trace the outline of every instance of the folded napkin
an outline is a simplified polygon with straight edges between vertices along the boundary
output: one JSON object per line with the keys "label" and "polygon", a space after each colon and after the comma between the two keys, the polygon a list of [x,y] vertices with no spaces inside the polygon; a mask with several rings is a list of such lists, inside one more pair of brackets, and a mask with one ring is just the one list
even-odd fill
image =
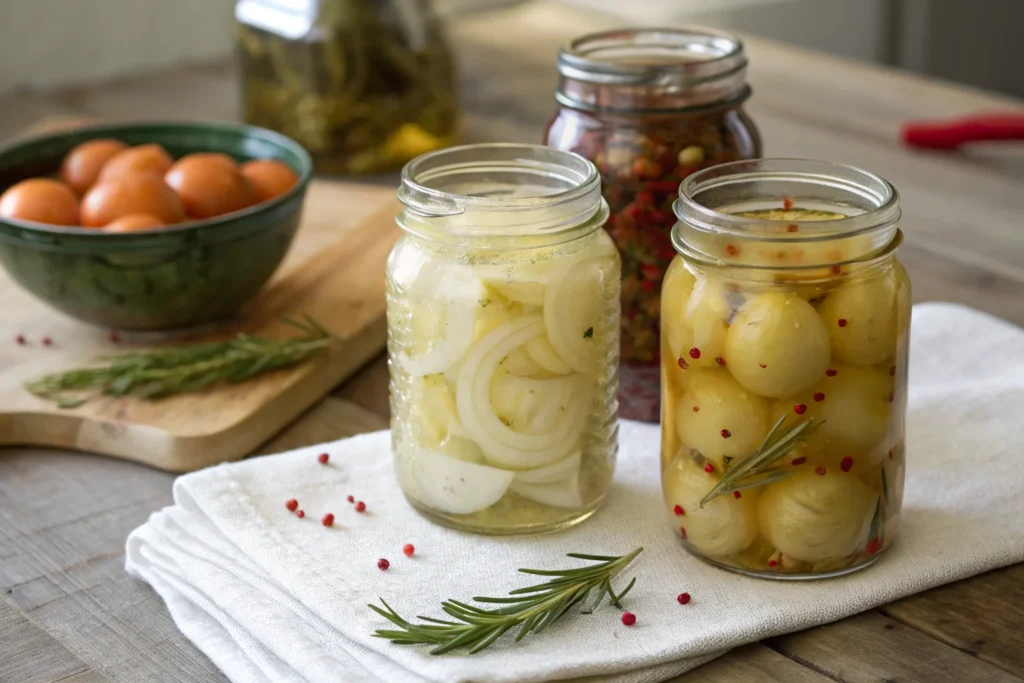
{"label": "folded napkin", "polygon": [[[777,582],[747,578],[713,568],[686,554],[667,522],[660,491],[658,427],[623,421],[620,459],[613,488],[603,508],[587,522],[563,532],[535,537],[486,537],[450,531],[420,518],[403,499],[392,472],[388,431],[368,434],[322,446],[220,466],[180,477],[174,484],[175,505],[156,513],[127,539],[127,571],[150,584],[166,602],[177,625],[233,681],[523,682],[587,677],[632,683],[657,681],[692,668],[742,643],[829,622],[928,588],[1024,560],[1024,474],[1019,449],[1024,438],[1024,330],[971,309],[931,303],[914,308],[907,443],[908,469],[900,537],[875,566],[842,578],[812,582]],[[633,574],[638,581],[625,604],[638,617],[634,627],[623,626],[618,609],[605,604],[591,615],[567,615],[543,633],[513,644],[507,635],[482,653],[430,656],[425,648],[393,645],[370,634],[389,624],[366,607],[382,597],[403,616],[443,616],[438,605],[445,599],[499,594],[531,580],[516,569],[576,566],[564,553],[624,554],[641,545],[646,549],[616,582],[620,589]],[[294,496],[308,515],[303,519],[288,513],[283,503]],[[367,511],[360,515],[345,498],[349,493],[366,502]],[[334,528],[323,528],[318,519],[328,511],[336,515]],[[315,455],[323,450],[332,454],[329,466],[318,465]],[[674,598],[686,590],[694,599],[681,607]],[[413,559],[401,555],[405,543],[417,546]],[[391,560],[388,572],[376,568],[381,557]]]}

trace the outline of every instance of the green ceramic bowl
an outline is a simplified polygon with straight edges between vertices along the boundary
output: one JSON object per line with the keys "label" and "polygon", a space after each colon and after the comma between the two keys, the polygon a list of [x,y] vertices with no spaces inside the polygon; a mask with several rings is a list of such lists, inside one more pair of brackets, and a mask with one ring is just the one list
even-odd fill
{"label": "green ceramic bowl", "polygon": [[278,198],[222,217],[133,233],[108,233],[93,229],[62,227],[0,218],[0,263],[21,286],[53,307],[75,318],[114,329],[147,330],[187,327],[229,316],[256,294],[280,264],[296,232],[312,167],[309,155],[298,143],[270,130],[228,123],[150,123],[96,126],[20,141],[0,151],[0,192],[24,178],[56,174],[64,154],[80,143],[93,138],[114,138],[131,145],[159,143],[175,158],[194,152],[211,151],[226,153],[240,162],[256,158],[274,158],[290,165],[301,178],[295,187]]}

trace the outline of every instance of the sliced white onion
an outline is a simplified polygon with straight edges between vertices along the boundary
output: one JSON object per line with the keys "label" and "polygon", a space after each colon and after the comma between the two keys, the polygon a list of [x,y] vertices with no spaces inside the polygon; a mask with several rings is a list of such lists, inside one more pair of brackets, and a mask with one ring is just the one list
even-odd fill
{"label": "sliced white onion", "polygon": [[[491,405],[491,382],[501,360],[513,350],[543,333],[544,324],[539,316],[530,316],[508,322],[488,334],[475,343],[462,363],[457,384],[456,402],[462,423],[481,447],[489,462],[512,469],[529,469],[551,464],[566,456],[578,443],[590,406],[590,401],[586,391],[576,391],[566,405],[555,406],[559,416],[554,427],[545,433],[530,434],[515,430],[503,423]],[[586,385],[581,382],[576,385],[584,390]]]}
{"label": "sliced white onion", "polygon": [[427,349],[412,354],[398,353],[398,361],[403,369],[415,377],[445,372],[462,358],[473,341],[476,321],[476,312],[483,289],[478,281],[471,281],[454,291],[449,287],[440,288],[434,299],[412,306],[412,332],[427,339]]}
{"label": "sliced white onion", "polygon": [[523,348],[526,355],[541,367],[549,372],[562,375],[572,373],[572,369],[558,354],[546,336],[541,336],[527,342]]}
{"label": "sliced white onion", "polygon": [[514,481],[509,488],[514,492],[533,501],[555,507],[573,509],[581,508],[583,503],[579,488],[579,473],[577,472],[566,479],[552,483],[526,483]]}
{"label": "sliced white onion", "polygon": [[544,304],[545,286],[544,282],[524,280],[504,281],[487,280],[485,283],[509,299],[526,305],[539,307]]}
{"label": "sliced white onion", "polygon": [[515,376],[526,377],[548,374],[545,368],[529,356],[526,352],[523,346],[512,351],[501,363],[501,368],[508,373]]}
{"label": "sliced white onion", "polygon": [[493,505],[504,495],[512,481],[514,473],[458,459],[433,451],[423,451],[413,455],[412,474],[423,502],[443,512],[454,514],[472,514]]}
{"label": "sliced white onion", "polygon": [[598,367],[604,346],[595,334],[606,326],[604,319],[604,295],[607,279],[613,275],[607,258],[587,258],[569,267],[553,278],[547,289],[544,305],[544,320],[548,338],[561,359],[574,370],[581,373],[593,373]]}
{"label": "sliced white onion", "polygon": [[555,428],[565,406],[571,401],[577,382],[576,377],[559,377],[551,379],[539,379],[515,376],[500,370],[492,378],[490,395],[491,405],[495,412],[504,423],[518,431],[529,433],[545,433]]}
{"label": "sliced white onion", "polygon": [[418,422],[422,439],[427,439],[419,445],[426,447],[434,447],[450,436],[468,436],[467,432],[460,423],[453,393],[445,382],[442,375],[429,375],[418,380],[414,380],[413,388],[412,411]]}
{"label": "sliced white onion", "polygon": [[573,474],[579,472],[581,460],[581,451],[576,451],[564,459],[548,466],[535,469],[515,472],[514,483],[533,484],[545,484],[555,482],[569,477]]}

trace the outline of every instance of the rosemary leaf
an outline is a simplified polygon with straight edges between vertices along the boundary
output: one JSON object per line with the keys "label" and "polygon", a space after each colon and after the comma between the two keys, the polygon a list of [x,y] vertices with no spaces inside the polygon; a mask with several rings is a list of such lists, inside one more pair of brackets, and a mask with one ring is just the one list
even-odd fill
{"label": "rosemary leaf", "polygon": [[238,383],[267,372],[296,365],[311,359],[332,344],[337,339],[311,318],[306,316],[300,321],[285,319],[288,323],[307,335],[282,341],[240,334],[234,340],[101,356],[98,360],[101,365],[48,375],[25,385],[28,391],[41,398],[54,401],[59,408],[75,408],[97,395],[130,396],[151,400],[182,393],[194,393],[221,382]]}
{"label": "rosemary leaf", "polygon": [[755,476],[766,474],[771,465],[786,454],[807,437],[809,433],[825,422],[817,422],[812,419],[805,420],[781,437],[774,439],[786,418],[784,415],[773,426],[757,449],[741,459],[724,473],[722,478],[704,497],[698,505],[702,508],[711,500],[718,496],[745,488],[750,488],[767,484],[785,477],[788,473],[771,474],[763,479],[753,480]]}
{"label": "rosemary leaf", "polygon": [[[638,548],[627,555],[619,556],[568,554],[571,558],[588,560],[598,563],[586,567],[558,571],[519,569],[522,573],[558,577],[547,583],[511,591],[508,597],[474,597],[474,601],[505,606],[487,610],[452,599],[442,602],[441,609],[457,621],[420,617],[426,624],[413,624],[403,619],[381,598],[382,606],[367,605],[375,612],[401,629],[377,629],[373,635],[399,645],[431,645],[430,654],[439,655],[461,648],[468,648],[469,654],[474,654],[490,646],[511,629],[518,627],[515,643],[530,633],[538,634],[579,604],[583,613],[590,613],[607,595],[613,605],[621,607],[620,600],[635,586],[635,577],[618,596],[611,588],[611,580],[640,554],[644,548]],[[598,589],[597,598],[588,606],[588,599],[594,589]]]}

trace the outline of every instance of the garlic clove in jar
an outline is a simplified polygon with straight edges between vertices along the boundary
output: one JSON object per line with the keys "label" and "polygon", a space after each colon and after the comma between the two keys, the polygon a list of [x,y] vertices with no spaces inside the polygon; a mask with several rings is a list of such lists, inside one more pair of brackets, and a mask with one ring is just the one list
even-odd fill
{"label": "garlic clove in jar", "polygon": [[731,495],[718,496],[700,508],[700,500],[719,482],[720,476],[715,473],[707,473],[689,457],[676,457],[663,475],[665,501],[670,511],[674,511],[675,506],[679,506],[684,513],[672,518],[684,531],[685,539],[694,549],[711,556],[727,556],[743,551],[752,544],[758,535],[757,514],[757,501],[759,492],[755,489],[744,492],[738,500]]}
{"label": "garlic clove in jar", "polygon": [[768,397],[784,397],[803,391],[814,385],[823,374],[828,364],[830,352],[828,332],[823,321],[811,305],[796,295],[773,292],[754,295],[745,301],[733,319],[725,342],[724,355],[728,369],[741,385],[753,393]]}
{"label": "garlic clove in jar", "polygon": [[761,530],[769,541],[784,555],[812,563],[848,556],[864,546],[868,535],[876,498],[861,480],[850,474],[825,468],[802,469],[784,480],[766,486],[762,491],[759,502],[759,518]]}
{"label": "garlic clove in jar", "polygon": [[676,413],[676,429],[681,440],[720,468],[725,464],[723,458],[733,458],[745,456],[757,448],[768,432],[768,404],[765,399],[746,390],[724,369],[688,369],[688,384],[680,397]]}

